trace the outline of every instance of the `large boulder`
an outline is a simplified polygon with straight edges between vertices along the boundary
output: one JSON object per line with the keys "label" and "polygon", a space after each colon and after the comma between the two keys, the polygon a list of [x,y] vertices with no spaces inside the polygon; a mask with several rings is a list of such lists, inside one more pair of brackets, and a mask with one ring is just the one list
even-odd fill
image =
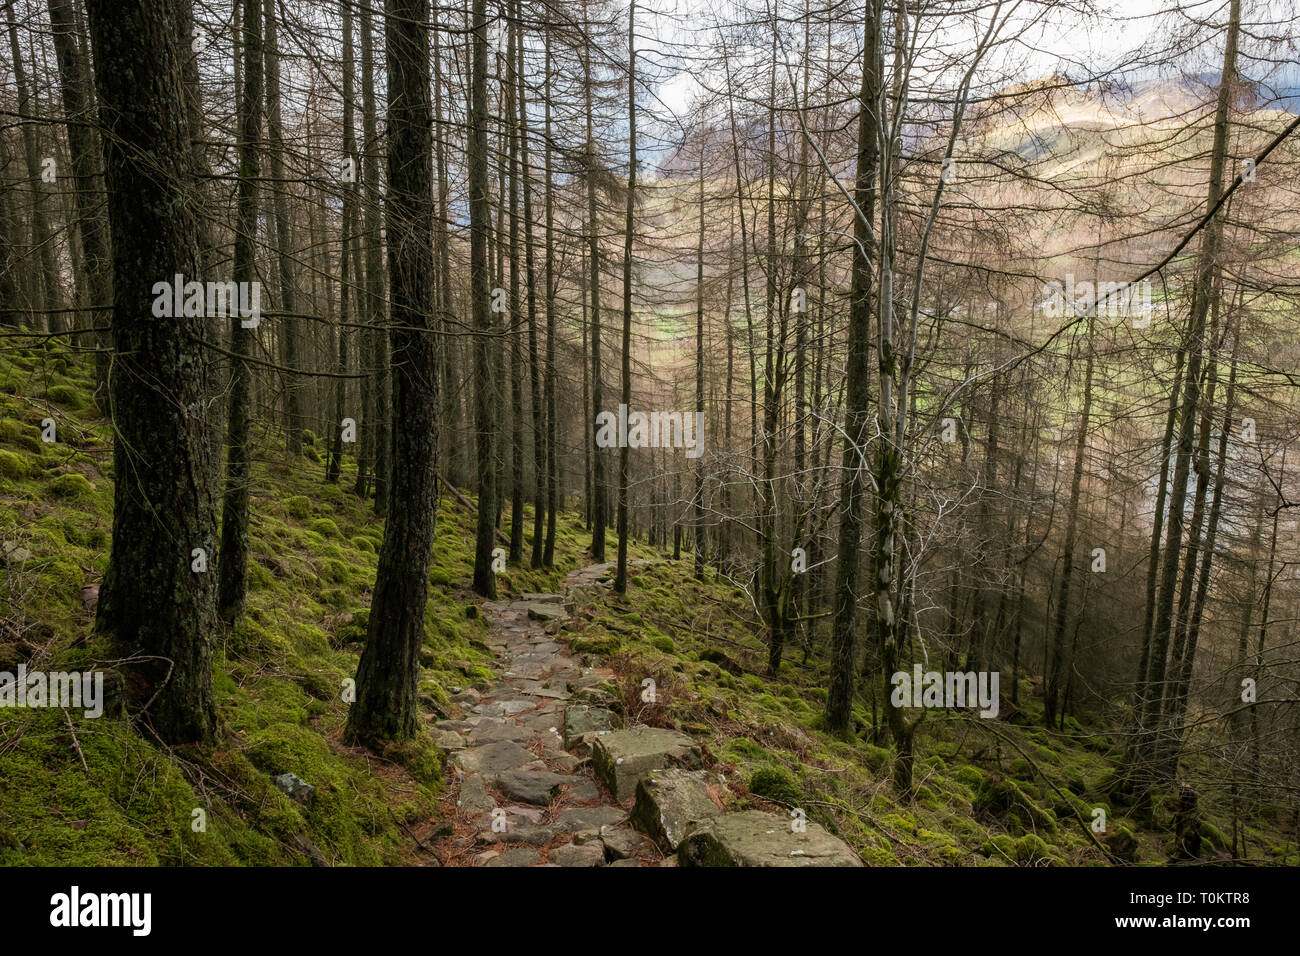
{"label": "large boulder", "polygon": [[597,774],[620,802],[633,796],[639,778],[650,771],[676,766],[694,770],[702,766],[702,755],[699,747],[691,737],[675,731],[645,726],[641,726],[626,730],[596,736],[592,742],[592,763]]}
{"label": "large boulder", "polygon": [[721,814],[722,810],[709,794],[708,786],[720,784],[715,776],[704,771],[692,771],[670,768],[649,772],[638,781],[631,817],[632,824],[656,842],[665,853],[674,853],[682,841],[700,824]]}
{"label": "large boulder", "polygon": [[696,829],[679,845],[676,858],[682,866],[811,867],[862,867],[862,860],[843,842],[815,823],[805,820],[806,831],[794,832],[791,819],[760,810],[721,814]]}

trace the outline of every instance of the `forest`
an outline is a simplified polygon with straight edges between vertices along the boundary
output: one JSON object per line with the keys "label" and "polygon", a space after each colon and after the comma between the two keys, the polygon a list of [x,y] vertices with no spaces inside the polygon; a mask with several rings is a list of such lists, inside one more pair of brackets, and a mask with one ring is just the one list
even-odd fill
{"label": "forest", "polygon": [[[1300,865],[1300,37],[1294,0],[151,0],[0,0],[0,839],[3,867],[1286,867]],[[87,920],[74,885],[52,915]]]}

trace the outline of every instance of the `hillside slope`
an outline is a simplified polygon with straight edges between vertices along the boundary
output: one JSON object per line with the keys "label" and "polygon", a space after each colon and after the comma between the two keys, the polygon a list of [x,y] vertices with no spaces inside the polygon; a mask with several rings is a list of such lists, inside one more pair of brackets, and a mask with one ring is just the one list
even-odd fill
{"label": "hillside slope", "polygon": [[[484,615],[465,589],[472,566],[473,515],[454,495],[442,496],[421,675],[421,703],[431,734],[385,755],[367,754],[338,742],[347,708],[340,689],[356,671],[383,524],[348,488],[323,483],[317,440],[309,434],[303,463],[285,463],[273,441],[254,472],[250,609],[217,650],[216,686],[226,735],[219,749],[167,749],[124,715],[107,640],[92,631],[96,583],[107,561],[112,509],[111,433],[92,405],[87,365],[67,350],[53,347],[8,351],[0,362],[0,671],[102,669],[108,674],[109,708],[98,720],[58,709],[0,709],[0,777],[13,783],[0,794],[0,865],[421,864],[432,860],[417,845],[452,834],[455,824],[443,795],[445,755],[433,745],[432,723],[458,715],[452,696],[496,681]],[[1157,803],[1150,818],[1135,821],[1107,795],[1123,740],[1106,728],[1067,721],[1067,733],[1045,732],[1034,682],[1023,681],[1016,708],[1005,686],[999,719],[982,720],[967,710],[932,713],[916,734],[915,792],[905,800],[891,786],[892,751],[869,742],[872,714],[860,705],[857,740],[836,739],[821,729],[826,669],[819,646],[790,650],[777,678],[762,675],[766,652],[746,592],[721,579],[693,580],[688,565],[640,548],[628,595],[584,591],[562,637],[579,660],[612,670],[609,695],[625,722],[673,728],[693,735],[739,797],[738,808],[799,809],[848,842],[869,865],[1015,865],[1163,863],[1171,856],[1173,806]],[[556,569],[544,572],[511,570],[498,578],[504,593],[557,590],[567,572],[590,563],[580,518],[565,513],[560,522]],[[1263,807],[1244,835],[1248,854],[1262,862],[1295,863],[1300,856],[1281,813]],[[1222,858],[1228,822],[1209,811],[1200,826],[1206,859]],[[278,788],[274,778],[291,773],[315,790],[300,803]],[[42,442],[42,420],[54,419],[58,441]],[[655,680],[655,701],[641,699],[644,679]],[[1105,832],[1092,831],[1098,807],[1106,813]]]}

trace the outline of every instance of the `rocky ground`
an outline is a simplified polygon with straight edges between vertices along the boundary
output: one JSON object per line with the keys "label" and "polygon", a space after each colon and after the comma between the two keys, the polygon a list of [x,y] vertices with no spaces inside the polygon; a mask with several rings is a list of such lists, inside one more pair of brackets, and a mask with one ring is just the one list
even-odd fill
{"label": "rocky ground", "polygon": [[678,731],[641,725],[624,728],[607,687],[615,675],[572,654],[563,631],[571,609],[593,591],[608,587],[613,565],[601,563],[568,574],[562,594],[524,594],[517,600],[483,605],[492,632],[488,642],[500,661],[499,682],[482,692],[466,688],[452,698],[460,715],[434,724],[437,744],[452,755],[453,775],[447,814],[454,822],[450,834],[432,846],[442,864],[456,866],[626,866],[665,865],[862,866],[857,854],[815,823],[759,811],[725,812],[729,802],[724,780],[706,767],[703,751],[691,737]]}

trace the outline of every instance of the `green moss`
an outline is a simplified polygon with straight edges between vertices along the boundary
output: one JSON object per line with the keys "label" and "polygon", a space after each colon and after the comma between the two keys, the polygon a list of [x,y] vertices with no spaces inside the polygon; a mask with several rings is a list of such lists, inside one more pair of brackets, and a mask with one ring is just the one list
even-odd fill
{"label": "green moss", "polygon": [[55,497],[67,499],[75,499],[89,497],[94,493],[94,487],[85,476],[78,473],[70,473],[55,477],[49,484],[49,492]]}
{"label": "green moss", "polygon": [[782,766],[773,765],[759,768],[752,774],[748,785],[751,792],[791,806],[797,806],[801,799],[801,792],[796,779],[790,771]]}
{"label": "green moss", "polygon": [[743,736],[734,738],[726,744],[725,752],[729,757],[740,760],[751,759],[764,759],[767,755],[766,749],[748,738]]}
{"label": "green moss", "polygon": [[970,788],[974,792],[978,792],[984,781],[984,773],[975,767],[967,764],[958,767],[953,776],[956,781]]}
{"label": "green moss", "polygon": [[21,479],[27,476],[28,470],[27,463],[21,456],[5,450],[0,450],[0,475],[14,479]]}
{"label": "green moss", "polygon": [[868,743],[860,746],[857,751],[865,765],[877,774],[892,763],[892,755],[890,751]]}
{"label": "green moss", "polygon": [[665,635],[659,634],[652,637],[650,641],[651,646],[665,653],[673,653],[675,650],[675,645],[672,639]]}
{"label": "green moss", "polygon": [[284,499],[282,503],[287,513],[291,516],[300,520],[305,520],[309,518],[311,513],[311,501],[306,495],[296,495]]}
{"label": "green moss", "polygon": [[1040,808],[1022,787],[1013,780],[992,776],[982,781],[972,805],[976,812],[987,813],[1012,826],[1024,829],[1039,828],[1055,834],[1057,827],[1056,819],[1051,812]]}
{"label": "green moss", "polygon": [[342,536],[335,522],[329,518],[320,518],[311,522],[310,529],[323,537],[330,538],[341,538]]}
{"label": "green moss", "polygon": [[77,389],[66,385],[55,385],[47,390],[44,397],[48,400],[72,410],[81,409],[85,404],[85,399]]}
{"label": "green moss", "polygon": [[1206,841],[1216,850],[1225,850],[1228,846],[1228,842],[1224,835],[1218,828],[1208,821],[1203,821],[1200,827],[1200,835]]}
{"label": "green moss", "polygon": [[613,635],[605,635],[580,638],[572,642],[571,647],[575,653],[588,653],[600,655],[611,655],[617,653],[622,645],[619,638]]}
{"label": "green moss", "polygon": [[865,847],[860,852],[866,865],[870,867],[896,867],[902,865],[892,852],[875,847]]}

